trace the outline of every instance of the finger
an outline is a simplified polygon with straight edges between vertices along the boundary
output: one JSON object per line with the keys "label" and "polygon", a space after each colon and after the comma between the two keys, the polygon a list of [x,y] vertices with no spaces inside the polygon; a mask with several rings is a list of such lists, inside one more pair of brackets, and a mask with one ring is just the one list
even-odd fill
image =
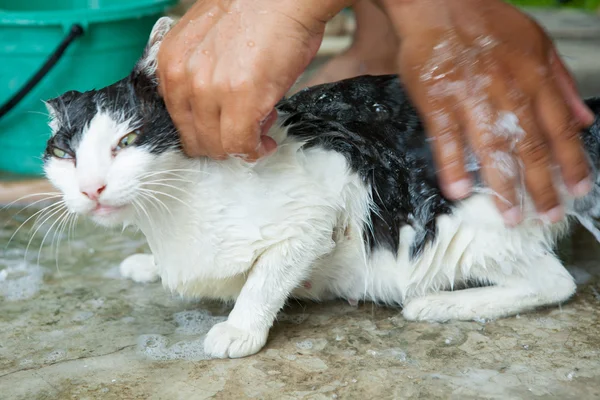
{"label": "finger", "polygon": [[475,152],[481,164],[481,175],[487,187],[491,189],[496,207],[503,217],[506,224],[510,226],[517,225],[522,219],[522,212],[516,190],[519,174],[519,166],[511,149],[510,140],[494,131],[494,124],[498,117],[498,111],[490,104],[487,108],[487,116],[493,123],[481,123],[482,115],[478,115],[482,108],[477,109],[469,108],[464,110],[467,124],[465,129]]}
{"label": "finger", "polygon": [[260,124],[261,128],[261,134],[260,139],[266,155],[274,152],[277,148],[277,144],[275,140],[271,137],[269,135],[270,130],[277,120],[278,116],[277,110],[274,108],[269,114]]}
{"label": "finger", "polygon": [[558,194],[556,190],[552,171],[553,169],[551,151],[546,138],[537,122],[534,105],[528,101],[528,104],[518,109],[517,116],[519,125],[526,133],[523,138],[517,145],[517,154],[523,164],[525,184],[528,192],[532,199],[537,211],[551,222],[556,222],[563,218],[563,212]]}
{"label": "finger", "polygon": [[433,112],[425,112],[425,124],[431,138],[431,144],[435,159],[438,166],[438,177],[442,191],[449,198],[453,200],[458,200],[466,197],[471,193],[472,187],[472,180],[470,176],[466,171],[465,164],[464,144],[457,118],[450,105],[446,103],[445,107],[441,107]]}
{"label": "finger", "polygon": [[573,77],[559,56],[555,47],[552,47],[550,54],[550,59],[551,73],[555,76],[558,87],[565,99],[577,121],[584,127],[590,126],[594,122],[595,116],[582,99],[579,93]]}
{"label": "finger", "polygon": [[567,106],[557,85],[550,83],[542,87],[536,98],[536,108],[538,119],[541,123],[556,161],[560,167],[563,180],[572,195],[578,197],[587,194],[591,189],[590,170],[587,159],[580,137],[582,126]]}
{"label": "finger", "polygon": [[225,159],[227,155],[223,148],[221,136],[221,132],[220,115],[221,111],[220,106],[215,100],[215,96],[211,95],[205,84],[201,83],[196,83],[194,90],[194,96],[191,101],[191,106],[193,113],[193,119],[198,147],[197,152],[199,154],[205,155],[213,159]]}
{"label": "finger", "polygon": [[278,114],[276,109],[275,108],[260,122],[261,130],[261,135],[267,135],[269,131],[278,118]]}
{"label": "finger", "polygon": [[202,155],[198,144],[198,140],[193,120],[192,109],[189,100],[192,94],[187,86],[181,83],[181,78],[177,76],[166,74],[164,96],[164,101],[168,112],[175,126],[178,130],[183,149],[188,155],[193,157]]}
{"label": "finger", "polygon": [[[418,71],[419,75],[415,76],[415,70],[407,67],[406,63],[399,62],[404,84],[425,125],[426,134],[430,139],[431,147],[438,170],[437,175],[441,190],[448,199],[457,200],[467,197],[471,192],[473,183],[471,175],[466,171],[465,165],[464,142],[459,121],[460,115],[456,115],[456,103],[459,96],[456,83],[461,81],[456,75],[456,70],[453,65],[440,65],[436,67],[435,74],[428,70]],[[416,49],[417,53],[424,49]]]}
{"label": "finger", "polygon": [[506,84],[506,76],[492,60],[486,66],[486,74],[470,76],[470,81],[467,88],[469,97],[461,108],[466,131],[469,141],[480,161],[482,178],[494,195],[494,201],[506,224],[513,227],[522,220],[521,204],[518,200],[517,191],[520,169],[514,153],[514,143],[517,139],[514,132],[504,126],[505,111],[515,108]]}
{"label": "finger", "polygon": [[[563,212],[560,202],[560,198],[555,186],[551,149],[536,114],[535,96],[528,95],[527,93],[537,93],[543,85],[542,80],[527,78],[518,80],[508,75],[510,86],[506,97],[508,101],[503,103],[503,109],[511,111],[504,114],[502,125],[505,129],[510,128],[518,139],[514,144],[517,158],[522,167],[523,182],[537,212],[553,223],[563,218]],[[529,69],[535,69],[534,64]]]}
{"label": "finger", "polygon": [[248,92],[243,93],[237,93],[233,96],[229,96],[228,101],[224,102],[221,114],[221,138],[223,149],[227,155],[240,156],[249,161],[255,161],[268,153],[261,139],[261,128],[260,123],[270,111],[264,112],[258,111],[255,104],[255,98]]}

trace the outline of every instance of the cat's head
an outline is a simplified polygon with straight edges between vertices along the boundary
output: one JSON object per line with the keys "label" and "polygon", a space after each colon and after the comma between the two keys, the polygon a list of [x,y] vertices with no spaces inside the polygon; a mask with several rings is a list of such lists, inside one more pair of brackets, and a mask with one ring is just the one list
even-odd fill
{"label": "cat's head", "polygon": [[164,17],[155,24],[143,55],[127,78],[101,89],[84,92],[70,91],[45,103],[51,116],[50,126],[52,133],[43,158],[45,174],[54,186],[61,191],[66,205],[71,212],[91,216],[96,222],[106,225],[120,224],[129,219],[144,193],[144,184],[159,172],[174,168],[182,156],[179,137],[164,104],[157,91],[156,73],[156,58],[160,44],[172,24],[172,19]]}

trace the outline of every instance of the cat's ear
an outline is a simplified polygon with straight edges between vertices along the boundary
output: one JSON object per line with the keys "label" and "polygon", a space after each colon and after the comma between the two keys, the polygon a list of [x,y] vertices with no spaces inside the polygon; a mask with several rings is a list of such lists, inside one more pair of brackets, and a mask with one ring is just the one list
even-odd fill
{"label": "cat's ear", "polygon": [[43,102],[48,112],[49,116],[49,120],[48,124],[51,130],[52,137],[56,134],[60,128],[60,122],[58,108],[59,107],[57,98],[47,100]]}
{"label": "cat's ear", "polygon": [[71,90],[66,92],[60,96],[44,101],[47,110],[49,115],[49,125],[51,129],[53,135],[57,133],[60,128],[61,124],[61,116],[65,111],[65,109],[74,99],[82,94],[81,92],[75,90]]}
{"label": "cat's ear", "polygon": [[144,51],[143,55],[136,65],[135,72],[145,75],[155,81],[155,77],[157,66],[157,58],[159,49],[162,42],[165,37],[175,22],[172,18],[166,16],[159,18],[153,27],[150,35],[149,40]]}

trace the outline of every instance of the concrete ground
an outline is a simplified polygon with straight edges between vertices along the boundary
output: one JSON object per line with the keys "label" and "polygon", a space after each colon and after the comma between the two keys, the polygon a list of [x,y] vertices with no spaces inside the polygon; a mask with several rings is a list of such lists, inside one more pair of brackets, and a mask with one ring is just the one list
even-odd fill
{"label": "concrete ground", "polygon": [[[165,292],[160,284],[137,284],[119,277],[117,265],[125,256],[145,249],[144,241],[133,232],[113,233],[84,223],[55,237],[48,223],[30,240],[29,225],[19,231],[0,255],[0,399],[246,399],[400,399],[411,398],[438,399],[525,399],[529,398],[592,399],[600,396],[600,247],[581,231],[562,245],[564,256],[580,284],[577,295],[568,304],[496,321],[453,322],[444,324],[412,323],[403,320],[398,309],[362,304],[358,308],[342,302],[293,304],[282,312],[265,348],[256,356],[235,360],[207,360],[201,348],[204,335],[213,324],[226,318],[229,308],[219,304],[188,302]],[[0,242],[6,243],[32,210],[16,215],[13,209],[0,212],[0,221],[6,221],[0,232]],[[39,249],[44,236],[47,243]]]}
{"label": "concrete ground", "polygon": [[[82,223],[55,236],[48,222],[32,237],[31,224],[11,235],[35,211],[34,207],[15,215],[19,209],[0,210],[0,244],[8,244],[0,247],[0,400],[8,399],[299,399],[532,399],[600,399],[600,245],[579,229],[561,245],[561,253],[580,285],[577,294],[568,304],[496,321],[455,322],[444,324],[410,323],[402,318],[398,309],[362,304],[357,307],[341,302],[292,304],[282,312],[265,348],[257,355],[239,360],[205,360],[201,340],[211,326],[226,317],[229,308],[219,304],[189,302],[166,293],[160,284],[137,284],[119,277],[117,265],[127,255],[145,249],[144,240],[132,232],[112,232]],[[554,28],[560,50],[576,74],[585,95],[600,94],[600,74],[597,39]],[[561,18],[555,27],[563,28],[568,21],[556,15],[545,17],[549,24]],[[585,26],[583,20],[570,21],[572,28]]]}

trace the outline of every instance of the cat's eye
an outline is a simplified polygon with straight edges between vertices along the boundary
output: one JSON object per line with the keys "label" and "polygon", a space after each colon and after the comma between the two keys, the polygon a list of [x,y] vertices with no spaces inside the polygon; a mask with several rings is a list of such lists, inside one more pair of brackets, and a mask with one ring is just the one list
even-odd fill
{"label": "cat's eye", "polygon": [[59,148],[55,147],[53,149],[52,147],[52,152],[53,156],[63,159],[72,159],[73,157],[72,155],[65,151]]}
{"label": "cat's eye", "polygon": [[121,138],[117,147],[116,150],[119,150],[127,147],[133,144],[137,139],[139,135],[138,131],[133,131]]}

